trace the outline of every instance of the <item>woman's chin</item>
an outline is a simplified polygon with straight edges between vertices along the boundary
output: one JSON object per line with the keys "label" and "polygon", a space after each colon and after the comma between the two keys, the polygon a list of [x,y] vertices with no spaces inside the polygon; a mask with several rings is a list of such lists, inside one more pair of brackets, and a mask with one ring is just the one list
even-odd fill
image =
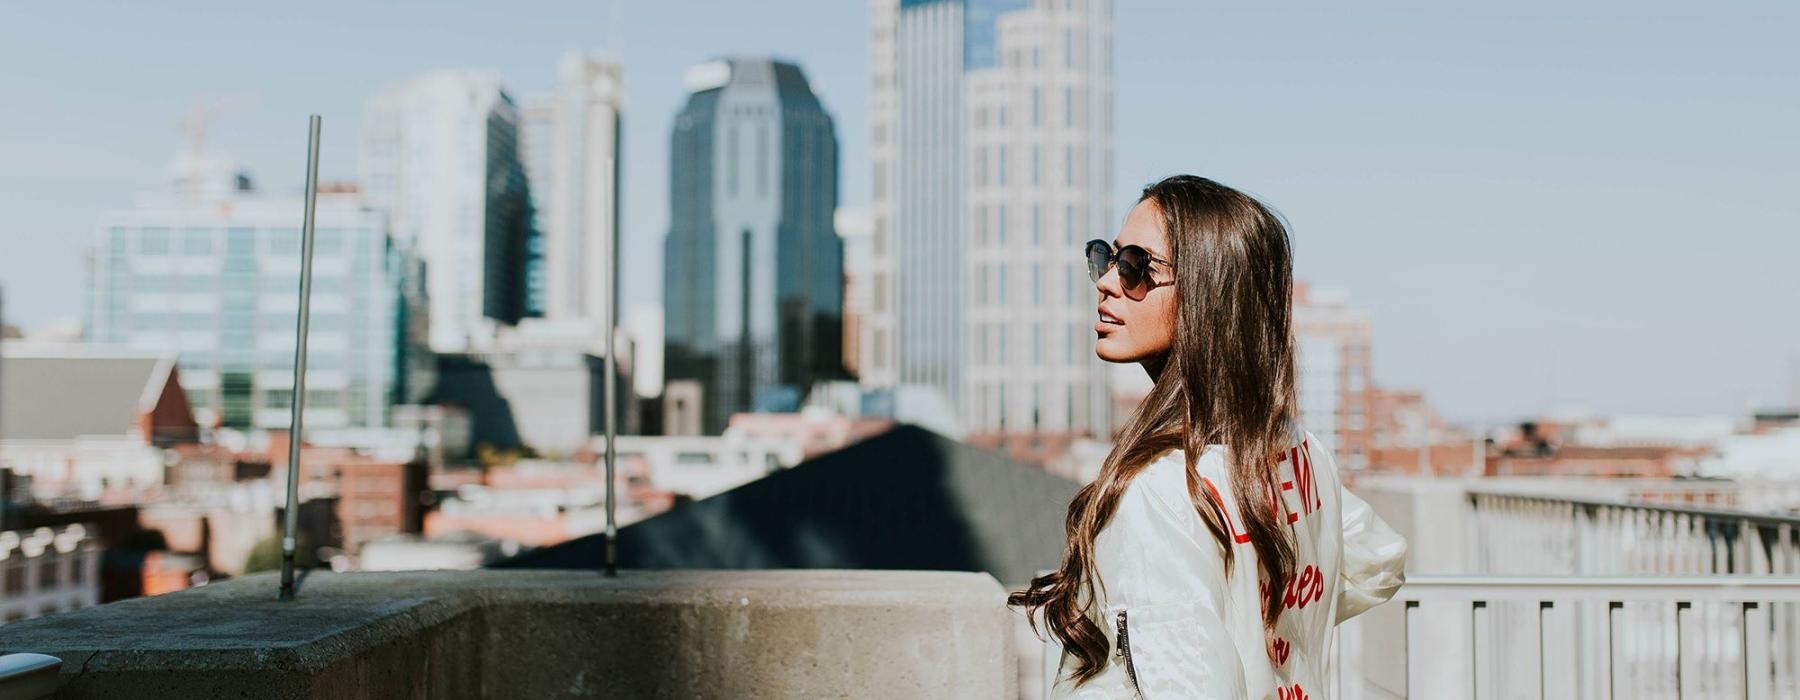
{"label": "woman's chin", "polygon": [[1116,334],[1097,339],[1095,346],[1095,354],[1101,360],[1112,363],[1132,363],[1141,361],[1148,354],[1139,352],[1118,335]]}

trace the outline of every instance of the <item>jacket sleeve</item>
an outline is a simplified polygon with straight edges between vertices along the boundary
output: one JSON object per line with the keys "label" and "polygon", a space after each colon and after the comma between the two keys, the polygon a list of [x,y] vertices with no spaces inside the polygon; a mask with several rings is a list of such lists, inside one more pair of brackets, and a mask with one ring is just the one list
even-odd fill
{"label": "jacket sleeve", "polygon": [[1407,542],[1376,514],[1369,504],[1348,490],[1340,486],[1343,533],[1343,550],[1337,606],[1337,622],[1341,623],[1390,599],[1405,581],[1404,570]]}
{"label": "jacket sleeve", "polygon": [[1233,700],[1248,697],[1240,656],[1223,618],[1230,602],[1225,572],[1217,544],[1185,497],[1173,503],[1173,484],[1154,485],[1141,478],[1128,489],[1114,515],[1128,561],[1108,598],[1120,604],[1107,606],[1109,632],[1117,633],[1121,611],[1126,615],[1126,647],[1129,651],[1127,670],[1141,697]]}

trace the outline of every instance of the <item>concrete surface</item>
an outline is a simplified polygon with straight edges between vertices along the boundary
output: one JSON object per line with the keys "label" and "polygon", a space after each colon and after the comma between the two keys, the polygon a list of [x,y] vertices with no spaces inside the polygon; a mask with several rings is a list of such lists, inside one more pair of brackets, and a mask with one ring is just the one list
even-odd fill
{"label": "concrete surface", "polygon": [[891,571],[628,571],[609,579],[589,571],[490,571],[314,574],[304,580],[296,601],[278,602],[273,574],[256,575],[168,595],[130,600],[0,627],[0,653],[40,652],[65,661],[59,698],[227,697],[313,698],[764,697],[1002,698],[1014,695],[1011,628],[1002,588],[988,574]]}

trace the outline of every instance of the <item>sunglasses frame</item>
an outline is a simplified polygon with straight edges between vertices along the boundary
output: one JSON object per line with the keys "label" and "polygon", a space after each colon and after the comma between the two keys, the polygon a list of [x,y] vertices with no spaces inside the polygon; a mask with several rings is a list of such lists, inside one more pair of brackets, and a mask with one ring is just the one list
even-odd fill
{"label": "sunglasses frame", "polygon": [[[1129,299],[1141,300],[1155,288],[1174,284],[1173,280],[1165,282],[1156,281],[1151,273],[1153,264],[1160,263],[1171,270],[1175,269],[1173,263],[1157,256],[1135,244],[1116,247],[1111,243],[1102,239],[1092,239],[1084,245],[1084,258],[1087,262],[1091,281],[1097,282],[1114,268],[1119,269],[1121,288]],[[1128,273],[1125,266],[1120,264],[1120,255],[1128,251],[1135,251],[1147,260],[1140,273]],[[1097,248],[1103,250],[1107,256],[1103,264],[1098,267],[1094,264],[1093,254]],[[1130,277],[1139,277],[1134,284]]]}

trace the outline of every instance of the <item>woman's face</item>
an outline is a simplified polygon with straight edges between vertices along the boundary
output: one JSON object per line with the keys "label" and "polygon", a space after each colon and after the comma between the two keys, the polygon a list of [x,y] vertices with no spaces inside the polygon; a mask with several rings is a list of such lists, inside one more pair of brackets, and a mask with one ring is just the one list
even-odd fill
{"label": "woman's face", "polygon": [[1125,363],[1160,359],[1170,351],[1174,334],[1177,300],[1172,269],[1163,261],[1172,260],[1160,208],[1154,201],[1146,199],[1133,208],[1113,242],[1114,251],[1128,245],[1135,245],[1150,253],[1157,261],[1151,264],[1150,278],[1154,283],[1148,291],[1136,290],[1129,296],[1123,288],[1117,265],[1113,265],[1095,284],[1099,292],[1098,319],[1094,327],[1097,335],[1095,350],[1098,357],[1108,362]]}

